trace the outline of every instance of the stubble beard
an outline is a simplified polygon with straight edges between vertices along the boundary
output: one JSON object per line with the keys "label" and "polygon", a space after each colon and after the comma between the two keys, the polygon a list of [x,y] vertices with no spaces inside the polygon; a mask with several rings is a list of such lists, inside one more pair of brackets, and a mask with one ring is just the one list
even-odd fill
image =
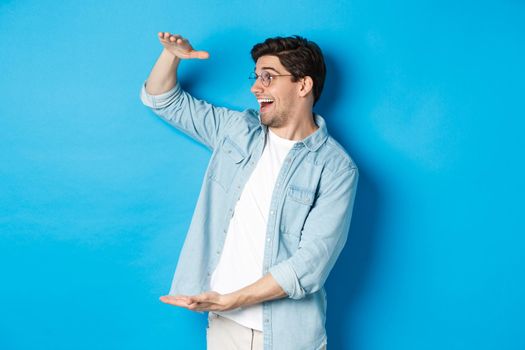
{"label": "stubble beard", "polygon": [[266,126],[268,127],[277,128],[281,127],[286,124],[287,119],[288,119],[286,114],[279,114],[275,113],[277,114],[265,115],[261,114],[261,123]]}

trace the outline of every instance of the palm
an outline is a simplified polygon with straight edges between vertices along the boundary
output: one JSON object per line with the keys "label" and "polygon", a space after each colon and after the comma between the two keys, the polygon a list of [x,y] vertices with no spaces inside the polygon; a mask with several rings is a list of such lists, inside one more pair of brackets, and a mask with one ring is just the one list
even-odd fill
{"label": "palm", "polygon": [[200,59],[205,59],[209,58],[209,53],[205,51],[200,51],[194,50],[188,40],[179,35],[171,34],[168,32],[163,33],[159,31],[158,36],[161,43],[165,49],[174,55],[182,59],[191,59],[195,58]]}

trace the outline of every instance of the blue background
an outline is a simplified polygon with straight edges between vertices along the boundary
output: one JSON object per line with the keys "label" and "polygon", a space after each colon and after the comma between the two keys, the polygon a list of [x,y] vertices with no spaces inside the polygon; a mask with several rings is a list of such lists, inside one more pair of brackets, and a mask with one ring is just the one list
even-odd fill
{"label": "blue background", "polygon": [[180,73],[186,90],[213,103],[239,109],[257,108],[247,77],[254,66],[248,53],[253,44],[271,36],[301,34],[322,46],[328,63],[327,85],[316,111],[326,118],[330,132],[345,146],[360,168],[360,181],[349,241],[327,283],[329,349],[376,350],[389,349],[525,349],[525,225],[522,221],[525,171],[524,160],[525,3],[518,1],[313,1],[192,2],[172,1],[3,1],[0,9],[0,349],[204,349],[206,316],[161,304],[157,297],[167,293],[210,154],[208,150],[165,124],[139,102],[139,89],[162,49],[155,35],[159,31],[179,32],[189,38],[196,48],[210,50],[211,60],[185,62]]}

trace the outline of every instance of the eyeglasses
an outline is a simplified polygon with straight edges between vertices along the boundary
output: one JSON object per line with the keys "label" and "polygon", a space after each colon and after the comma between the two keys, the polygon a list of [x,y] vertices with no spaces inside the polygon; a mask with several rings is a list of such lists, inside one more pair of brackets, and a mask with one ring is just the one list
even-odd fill
{"label": "eyeglasses", "polygon": [[254,72],[251,73],[249,77],[250,80],[254,80],[254,82],[258,79],[260,78],[261,82],[264,87],[268,87],[271,83],[273,79],[273,78],[283,76],[294,76],[291,74],[272,74],[267,71],[262,70],[260,75],[259,75]]}

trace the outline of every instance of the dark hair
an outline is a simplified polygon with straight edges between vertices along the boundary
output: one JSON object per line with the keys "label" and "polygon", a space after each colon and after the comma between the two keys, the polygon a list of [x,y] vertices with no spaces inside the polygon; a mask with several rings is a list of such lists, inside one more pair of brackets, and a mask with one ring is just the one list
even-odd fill
{"label": "dark hair", "polygon": [[324,85],[326,73],[326,68],[322,52],[317,44],[302,37],[296,35],[289,37],[281,37],[267,38],[264,42],[254,45],[251,51],[251,55],[255,63],[261,56],[268,55],[278,56],[281,64],[292,74],[293,81],[297,81],[306,76],[310,76],[313,81],[314,106],[320,96]]}

